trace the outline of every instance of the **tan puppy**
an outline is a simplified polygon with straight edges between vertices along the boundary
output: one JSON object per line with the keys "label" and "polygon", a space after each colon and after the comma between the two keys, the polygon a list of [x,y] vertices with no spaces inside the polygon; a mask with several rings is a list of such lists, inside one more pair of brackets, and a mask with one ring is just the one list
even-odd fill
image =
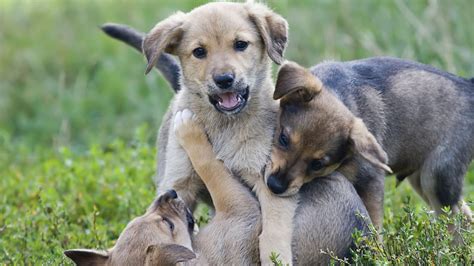
{"label": "tan puppy", "polygon": [[65,255],[72,259],[78,265],[145,265],[151,262],[150,265],[175,265],[176,263],[190,260],[196,257],[192,251],[191,240],[191,234],[194,227],[194,222],[191,213],[183,202],[178,199],[175,191],[170,190],[155,200],[144,215],[136,218],[129,223],[121,234],[114,247],[106,251],[101,251],[85,249],[77,249],[65,251]]}
{"label": "tan puppy", "polygon": [[203,126],[218,159],[222,160],[227,168],[255,191],[261,205],[263,219],[263,227],[260,239],[260,248],[263,264],[267,264],[271,250],[280,253],[284,261],[291,262],[291,225],[296,203],[296,196],[285,199],[273,196],[264,183],[262,173],[270,155],[271,145],[278,106],[272,99],[273,86],[271,78],[271,60],[277,63],[282,62],[288,36],[286,20],[262,4],[218,2],[201,6],[188,13],[178,13],[158,23],[145,37],[143,43],[143,50],[148,60],[147,72],[151,70],[162,53],[166,52],[178,56],[182,69],[181,88],[173,100],[160,130],[158,141],[158,168],[157,176],[159,193],[174,188],[192,210],[199,196],[208,194],[205,187],[193,168],[191,162],[173,134],[169,134],[173,113],[188,107]]}
{"label": "tan puppy", "polygon": [[[227,170],[222,161],[217,160],[205,133],[189,109],[176,113],[173,125],[178,141],[186,151],[195,169],[210,192],[216,211],[214,218],[192,240],[197,259],[189,245],[193,223],[189,213],[173,191],[167,192],[156,201],[144,216],[137,218],[129,224],[119,238],[115,247],[108,252],[101,252],[89,250],[69,250],[64,253],[79,265],[167,265],[183,262],[187,265],[254,265],[259,263],[258,238],[261,227],[261,218],[258,201],[246,187]],[[294,224],[288,225],[294,227],[295,233],[292,243],[294,254],[293,261],[301,265],[329,264],[329,257],[320,251],[329,251],[341,258],[350,257],[351,235],[355,229],[365,230],[366,223],[359,215],[367,217],[367,213],[361,201],[350,182],[340,173],[316,180],[304,186],[301,191],[306,200],[298,204],[297,212]]]}

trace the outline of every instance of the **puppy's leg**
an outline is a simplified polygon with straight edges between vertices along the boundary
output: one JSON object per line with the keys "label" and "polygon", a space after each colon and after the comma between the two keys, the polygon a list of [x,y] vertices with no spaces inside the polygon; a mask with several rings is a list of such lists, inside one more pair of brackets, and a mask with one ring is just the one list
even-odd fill
{"label": "puppy's leg", "polygon": [[429,205],[430,203],[428,199],[424,193],[423,192],[421,185],[421,180],[420,171],[417,171],[415,172],[409,176],[407,178],[410,184],[421,198]]}
{"label": "puppy's leg", "polygon": [[[172,116],[167,127],[171,127],[171,132],[167,132],[167,138],[159,139],[161,145],[166,144],[166,149],[161,148],[161,151],[166,151],[158,156],[167,156],[164,158],[159,158],[159,168],[161,165],[161,170],[157,172],[162,176],[159,176],[160,180],[157,187],[157,193],[161,194],[170,189],[174,189],[179,195],[190,209],[193,211],[199,194],[205,187],[201,180],[194,170],[185,150],[180,145],[173,131],[172,130],[173,116]],[[165,127],[166,131],[170,131],[170,129]],[[160,132],[161,135],[164,132]]]}
{"label": "puppy's leg", "polygon": [[422,168],[420,178],[420,183],[423,193],[428,201],[429,204],[438,215],[442,213],[442,207],[447,206],[451,208],[453,214],[463,211],[469,221],[472,221],[472,216],[468,207],[465,203],[463,207],[462,190],[464,180],[464,176],[467,170],[467,162],[463,165],[459,160],[453,163],[453,158],[461,158],[446,148],[450,146],[442,146],[435,150],[425,162]]}
{"label": "puppy's leg", "polygon": [[[178,139],[190,158],[194,168],[206,185],[210,193],[216,209],[216,215],[220,215],[238,211],[238,209],[249,205],[244,203],[249,199],[248,191],[242,188],[242,184],[235,180],[221,161],[217,160],[210,144],[203,130],[192,118],[192,112],[185,110],[176,114],[174,123],[176,132]],[[292,263],[292,255],[291,250],[293,218],[297,203],[297,196],[284,198],[274,196],[268,189],[264,183],[262,177],[256,177],[259,181],[255,188],[256,193],[260,202],[262,214],[263,231],[259,238],[259,243],[262,265],[271,265],[270,254],[274,252],[280,255],[280,259],[284,262],[290,264]]]}
{"label": "puppy's leg", "polygon": [[217,159],[203,129],[193,118],[193,114],[186,109],[177,113],[174,120],[174,129],[178,140],[187,153],[196,172],[201,178],[209,191],[216,210],[216,214],[235,212],[238,206],[244,206],[249,197],[249,193],[242,186],[232,175],[222,162]]}
{"label": "puppy's leg", "polygon": [[[182,146],[186,151],[196,171],[205,183],[214,204],[216,212],[209,225],[200,232],[195,241],[201,252],[209,260],[210,264],[221,264],[225,263],[231,265],[255,265],[259,263],[258,238],[261,228],[261,216],[259,206],[257,201],[249,189],[236,178],[231,173],[225,166],[222,161],[218,160],[201,126],[192,119],[192,113],[188,110],[176,113],[175,124],[175,133]],[[209,243],[220,243],[217,245],[209,245]]]}
{"label": "puppy's leg", "polygon": [[384,193],[385,173],[381,170],[370,166],[365,163],[366,167],[359,169],[356,178],[354,185],[366,208],[373,224],[379,233],[380,233],[383,226],[383,209]]}
{"label": "puppy's leg", "polygon": [[460,210],[472,225],[473,221],[474,223],[474,220],[472,212],[470,208],[464,200],[463,198],[462,198],[459,205]]}
{"label": "puppy's leg", "polygon": [[364,203],[373,224],[379,233],[380,233],[383,226],[383,217],[384,187],[384,182],[382,177],[377,181],[369,185],[369,187],[361,191],[360,191],[359,195]]}
{"label": "puppy's leg", "polygon": [[[471,211],[462,198],[462,191],[464,176],[467,170],[467,162],[464,166],[459,158],[463,158],[452,153],[453,149],[448,150],[444,147],[451,147],[447,145],[438,147],[425,162],[422,168],[420,178],[420,182],[423,193],[428,200],[430,207],[439,215],[444,214],[441,207],[448,206],[451,208],[451,215],[455,215],[461,212],[465,215],[467,221],[467,225],[463,223],[462,225],[450,224],[448,229],[453,235],[453,244],[456,245],[464,243],[459,232],[459,226],[464,227],[469,227],[473,220]],[[453,163],[453,158],[459,159]]]}
{"label": "puppy's leg", "polygon": [[[385,171],[374,166],[361,158],[357,158],[345,163],[338,171],[346,177],[355,177],[348,179],[354,186],[359,196],[362,200],[369,214],[371,220],[376,229],[380,233],[383,226],[383,209],[384,193]],[[379,235],[379,239],[381,240],[381,235]]]}
{"label": "puppy's leg", "polygon": [[[426,194],[423,190],[421,183],[421,176],[420,171],[416,171],[416,172],[406,178],[409,180],[410,184],[419,195],[429,206],[433,208],[433,210],[437,209],[438,211],[436,212],[438,215],[441,210],[441,205],[434,194],[429,191],[433,190],[429,187],[433,186],[426,181],[424,182]],[[462,212],[470,221],[469,217],[473,217],[469,207],[464,200],[460,199],[458,206],[452,207],[455,212]],[[428,178],[432,177],[429,173]]]}
{"label": "puppy's leg", "polygon": [[260,257],[262,265],[273,265],[270,259],[270,256],[272,252],[279,254],[279,258],[285,265],[287,264],[292,265],[292,252],[293,218],[297,207],[298,199],[298,194],[290,197],[278,197],[272,194],[264,182],[263,177],[257,177],[257,183],[254,188],[260,203],[262,215],[262,232],[259,238]]}

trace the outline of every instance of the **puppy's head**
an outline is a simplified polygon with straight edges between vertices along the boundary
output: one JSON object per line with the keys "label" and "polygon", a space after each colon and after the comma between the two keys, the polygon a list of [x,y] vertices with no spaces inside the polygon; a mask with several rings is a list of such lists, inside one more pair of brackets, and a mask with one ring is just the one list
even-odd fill
{"label": "puppy's head", "polygon": [[183,202],[177,198],[177,194],[174,190],[170,190],[157,198],[152,204],[144,215],[136,218],[129,223],[121,234],[114,247],[107,251],[100,251],[83,249],[65,250],[65,255],[72,259],[78,265],[114,265],[118,264],[131,265],[144,265],[149,262],[152,265],[174,265],[179,262],[186,261],[195,258],[195,254],[192,252],[191,237],[194,226],[194,221],[190,212]]}
{"label": "puppy's head", "polygon": [[265,177],[267,185],[273,193],[283,196],[295,195],[303,184],[318,176],[325,176],[336,170],[346,160],[356,155],[361,157],[373,164],[389,171],[386,154],[373,136],[367,129],[362,120],[354,116],[337,97],[323,87],[322,82],[308,70],[292,62],[284,64],[279,72],[276,87],[274,94],[274,99],[280,99],[279,119],[271,157],[271,165]]}
{"label": "puppy's head", "polygon": [[161,53],[166,52],[178,56],[182,65],[184,87],[192,93],[202,99],[202,106],[215,109],[223,114],[236,114],[241,112],[251,100],[253,96],[258,95],[260,87],[270,79],[270,59],[279,65],[283,60],[283,53],[286,47],[288,32],[287,21],[262,4],[250,3],[215,2],[201,6],[188,13],[178,13],[158,23],[147,35],[143,42],[143,51],[148,61],[147,73],[152,69]]}

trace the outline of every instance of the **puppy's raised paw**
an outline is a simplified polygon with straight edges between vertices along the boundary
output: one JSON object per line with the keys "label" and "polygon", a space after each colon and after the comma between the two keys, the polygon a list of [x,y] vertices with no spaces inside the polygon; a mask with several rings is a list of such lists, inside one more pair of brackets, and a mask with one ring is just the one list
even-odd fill
{"label": "puppy's raised paw", "polygon": [[173,126],[175,132],[178,132],[181,128],[182,127],[186,125],[189,121],[194,119],[194,114],[188,109],[177,111],[174,117],[174,121]]}
{"label": "puppy's raised paw", "polygon": [[183,146],[184,146],[200,139],[204,139],[207,140],[205,133],[203,129],[196,120],[196,116],[188,109],[183,109],[185,110],[178,111],[175,115],[173,124],[173,128],[179,142]]}

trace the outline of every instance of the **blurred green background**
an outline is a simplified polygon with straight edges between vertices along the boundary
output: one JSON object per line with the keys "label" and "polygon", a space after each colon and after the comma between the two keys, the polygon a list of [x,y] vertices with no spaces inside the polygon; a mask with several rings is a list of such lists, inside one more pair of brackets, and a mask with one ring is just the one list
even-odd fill
{"label": "blurred green background", "polygon": [[[186,11],[206,2],[186,0],[135,1],[129,0],[21,0],[0,0],[0,262],[27,264],[39,262],[56,264],[66,262],[61,254],[62,249],[76,247],[109,248],[125,224],[133,217],[142,213],[153,197],[154,189],[151,179],[155,165],[154,140],[163,115],[173,94],[161,76],[155,72],[144,77],[145,62],[142,56],[132,49],[104,35],[98,27],[105,22],[116,22],[130,25],[143,31],[149,31],[157,22],[178,10]],[[380,55],[386,55],[406,58],[432,65],[464,77],[474,77],[474,0],[396,0],[390,1],[362,0],[274,1],[267,2],[277,12],[287,18],[290,26],[290,40],[286,57],[307,66],[329,59],[347,60]],[[424,210],[420,201],[406,184],[397,190],[393,189],[393,177],[387,181],[386,216],[388,220],[399,210],[403,198],[412,195],[419,211]],[[472,166],[466,181],[465,193],[470,201],[474,200],[474,171]]]}
{"label": "blurred green background", "polygon": [[[144,31],[151,29],[155,23],[178,10],[190,10],[206,1],[103,1],[39,0],[22,1],[0,0],[0,127],[4,134],[10,134],[13,141],[23,142],[33,146],[56,147],[65,145],[83,149],[89,143],[107,143],[117,137],[131,138],[135,128],[145,122],[156,130],[172,94],[168,86],[156,72],[144,77],[145,64],[143,57],[128,47],[105,36],[97,27],[105,22],[120,22]],[[309,66],[328,59],[347,60],[379,55],[387,55],[411,59],[435,66],[462,76],[474,76],[474,9],[472,0],[438,1],[413,0],[378,1],[374,0],[356,1],[321,0],[317,1],[269,1],[269,5],[287,18],[290,26],[290,41],[286,57]],[[153,129],[149,139],[154,139],[155,133]]]}

